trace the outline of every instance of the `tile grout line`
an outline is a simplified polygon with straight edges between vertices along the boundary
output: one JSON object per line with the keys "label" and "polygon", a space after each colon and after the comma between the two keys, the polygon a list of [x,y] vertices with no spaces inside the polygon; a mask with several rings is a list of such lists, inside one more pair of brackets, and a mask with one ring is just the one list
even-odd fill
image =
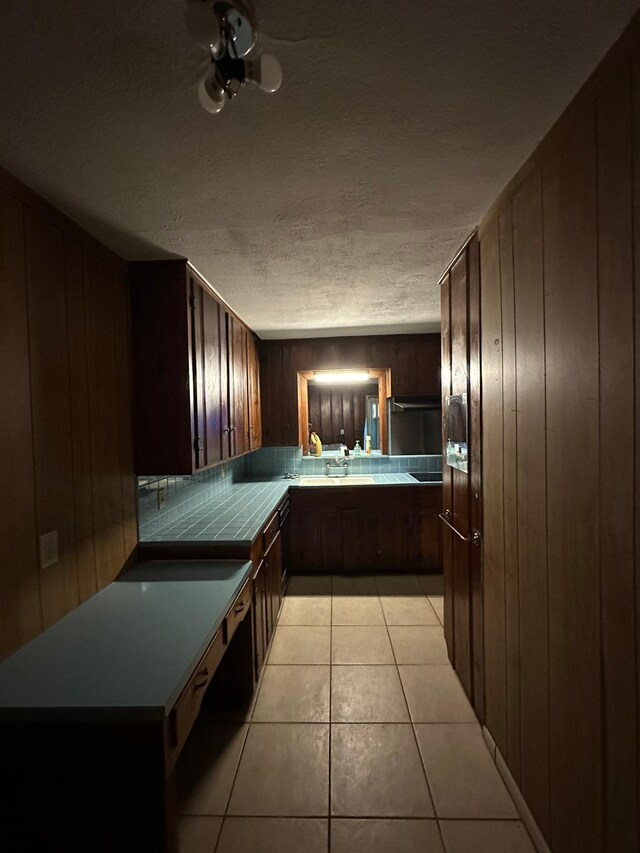
{"label": "tile grout line", "polygon": [[[365,820],[377,820],[404,821],[408,820],[435,821],[438,827],[438,834],[444,851],[445,849],[441,826],[449,821],[460,822],[473,820],[492,822],[497,818],[440,818],[437,814],[423,755],[417,737],[416,726],[411,713],[406,693],[389,630],[390,624],[382,604],[382,596],[378,593],[377,597],[383,614],[385,630],[391,647],[395,670],[399,680],[413,735],[433,809],[433,817],[384,816],[378,817],[374,815],[354,817],[350,819]],[[333,587],[333,577],[331,577],[330,586],[329,629],[329,682],[328,791],[327,840],[329,852],[331,848],[331,831],[332,823],[331,800],[331,779],[332,763],[331,749],[333,721],[332,682],[334,665],[341,666],[343,664],[333,664],[332,655],[333,609],[334,592]],[[266,662],[257,685],[254,699],[249,712],[241,722],[247,725],[247,731],[240,750],[231,787],[215,844],[214,850],[217,851],[221,842],[223,827],[229,815],[228,810],[235,785],[239,769],[251,728],[255,725],[261,725],[253,719],[266,671]],[[307,815],[242,815],[242,819],[255,818],[291,819],[295,818],[316,819],[318,815],[311,814]],[[500,818],[502,822],[521,821],[521,815],[510,818]],[[383,627],[378,625],[348,626],[349,627]],[[449,667],[449,664],[431,664],[431,666]],[[296,625],[290,627],[318,627],[316,626]],[[195,817],[209,817],[204,815],[195,815]],[[344,664],[344,666],[354,666],[354,664]],[[299,666],[310,666],[307,664],[299,664]],[[469,725],[466,721],[460,725]],[[360,725],[371,725],[364,722]],[[288,666],[297,666],[295,663]],[[285,720],[281,723],[288,724]],[[311,600],[317,596],[311,596]]]}
{"label": "tile grout line", "polygon": [[[389,629],[386,613],[382,607],[388,637],[394,660],[398,677],[406,706],[413,735],[429,796],[438,833],[443,851],[446,851],[444,840],[440,826],[434,798],[428,776],[425,761],[420,748],[415,725],[400,672]],[[422,590],[427,599],[426,593]]]}
{"label": "tile grout line", "polygon": [[[401,821],[408,820],[433,821],[437,824],[439,837],[445,850],[440,822],[470,820],[459,818],[438,818],[423,757],[420,750],[414,723],[390,635],[388,622],[379,594],[378,596],[384,619],[384,625],[391,648],[396,672],[399,679],[413,734],[434,813],[433,817],[412,817],[402,816],[392,817],[360,816],[357,820],[394,820]],[[332,581],[329,613],[330,617],[329,624],[330,653],[329,666],[329,752],[328,761],[329,801],[327,821],[328,833],[327,840],[329,852],[331,848],[331,828],[332,824],[331,803],[331,745],[333,721],[332,692],[332,677],[333,673],[332,650],[333,614],[333,581]],[[256,693],[248,717],[242,722],[248,722],[247,731],[238,760],[233,781],[214,850],[218,850],[222,835],[222,829],[228,816],[228,809],[240,764],[251,726],[260,724],[254,721],[254,717],[259,695],[266,672],[266,662],[256,689]],[[274,819],[298,818],[315,819],[318,815],[272,815]],[[268,816],[262,815],[242,815],[242,818],[263,818]],[[473,819],[480,821],[484,820],[492,821],[496,818],[478,818]],[[435,664],[432,666],[448,666],[448,664]],[[303,625],[291,627],[316,627]],[[520,817],[516,817],[511,820],[518,821]],[[364,627],[381,627],[379,626],[360,626]]]}

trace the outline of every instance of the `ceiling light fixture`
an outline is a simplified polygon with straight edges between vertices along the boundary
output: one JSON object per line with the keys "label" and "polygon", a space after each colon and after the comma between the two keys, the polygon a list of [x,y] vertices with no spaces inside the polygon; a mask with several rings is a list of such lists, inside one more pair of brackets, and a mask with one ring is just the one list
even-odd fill
{"label": "ceiling light fixture", "polygon": [[367,382],[370,378],[369,371],[346,371],[314,371],[314,379],[316,382],[325,383],[344,384],[360,382]]}
{"label": "ceiling light fixture", "polygon": [[243,85],[250,82],[269,94],[277,91],[282,83],[282,68],[277,58],[270,54],[262,54],[253,59],[247,59],[256,45],[257,31],[254,13],[245,0],[189,0],[185,13],[185,20],[190,33],[197,42],[210,53],[211,66],[198,84],[198,96],[203,109],[212,114],[217,114],[224,108],[226,101],[234,98]]}

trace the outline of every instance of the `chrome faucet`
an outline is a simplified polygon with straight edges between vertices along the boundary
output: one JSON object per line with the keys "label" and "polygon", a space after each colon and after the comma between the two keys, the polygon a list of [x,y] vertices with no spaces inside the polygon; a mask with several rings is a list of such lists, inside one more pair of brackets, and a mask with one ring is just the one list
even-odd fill
{"label": "chrome faucet", "polygon": [[342,471],[344,476],[348,476],[348,459],[339,452],[332,461],[331,463],[327,463],[326,468],[326,474],[331,476],[331,471],[338,469]]}

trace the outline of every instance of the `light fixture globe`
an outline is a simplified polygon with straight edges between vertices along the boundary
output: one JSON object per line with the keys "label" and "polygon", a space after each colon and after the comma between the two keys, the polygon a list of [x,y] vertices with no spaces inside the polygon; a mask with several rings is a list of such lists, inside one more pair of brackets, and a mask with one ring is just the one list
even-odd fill
{"label": "light fixture globe", "polygon": [[246,63],[246,71],[247,75],[246,79],[267,93],[274,93],[281,87],[283,80],[283,74],[281,65],[278,59],[272,54],[263,54],[257,60]]}
{"label": "light fixture globe", "polygon": [[202,47],[209,49],[214,57],[220,56],[223,45],[219,19],[214,7],[214,3],[203,0],[189,0],[186,7],[184,16],[187,29],[196,42]]}
{"label": "light fixture globe", "polygon": [[266,93],[276,92],[281,86],[283,78],[282,68],[277,58],[269,53],[250,59],[245,59],[254,49],[257,37],[257,30],[253,10],[248,0],[187,0],[185,15],[186,25],[196,42],[208,50],[212,67],[198,85],[198,98],[203,108],[211,114],[218,114],[224,107],[227,100],[232,100],[244,84],[251,83]]}
{"label": "light fixture globe", "polygon": [[198,85],[198,97],[201,105],[205,110],[211,114],[218,114],[224,107],[227,99],[224,89],[219,82],[215,70],[209,71],[200,81]]}
{"label": "light fixture globe", "polygon": [[233,5],[222,2],[216,3],[216,8],[220,14],[227,37],[228,49],[233,56],[240,59],[246,57],[254,48],[257,34],[254,16],[249,6],[239,0],[234,0]]}

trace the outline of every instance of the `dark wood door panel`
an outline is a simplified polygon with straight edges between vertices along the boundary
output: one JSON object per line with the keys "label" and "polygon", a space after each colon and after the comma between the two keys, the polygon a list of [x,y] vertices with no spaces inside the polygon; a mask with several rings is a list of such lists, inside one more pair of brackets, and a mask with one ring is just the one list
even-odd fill
{"label": "dark wood door panel", "polygon": [[220,314],[223,310],[222,305],[205,291],[202,306],[204,349],[204,361],[203,394],[205,410],[203,433],[206,454],[205,465],[212,465],[224,458],[222,444],[227,435],[223,431],[227,425],[223,418],[223,386],[222,377],[224,372],[223,352],[220,331]]}
{"label": "dark wood door panel", "polygon": [[381,520],[377,511],[371,507],[344,509],[341,514],[343,551],[342,568],[347,571],[375,571],[379,566],[382,549],[379,541],[381,534]]}
{"label": "dark wood door panel", "polygon": [[187,274],[184,262],[167,261],[155,263],[134,263],[130,266],[132,324],[134,453],[136,472],[140,474],[191,474],[195,471],[193,441],[194,435],[191,325]]}
{"label": "dark wood door panel", "polygon": [[470,559],[470,600],[472,631],[471,643],[472,648],[473,706],[480,722],[484,724],[484,617],[482,551],[482,449],[481,344],[480,337],[481,327],[480,302],[481,294],[479,241],[475,235],[468,245],[468,280],[469,390],[468,408],[470,437],[469,448],[470,528],[472,544]]}
{"label": "dark wood door panel", "polygon": [[[451,277],[449,271],[441,281],[441,331],[442,417],[443,452],[442,471],[442,511],[449,519],[453,508],[452,473],[453,469],[445,463],[444,449],[446,438],[446,401],[451,392]],[[444,621],[444,630],[450,661],[454,662],[455,644],[453,622],[453,594],[452,533],[441,521],[443,542]]]}
{"label": "dark wood door panel", "polygon": [[449,466],[443,457],[443,514],[446,520],[443,530],[443,555],[445,602],[445,636],[449,654],[464,687],[481,720],[484,704],[482,572],[479,543],[482,531],[480,372],[480,309],[479,249],[477,235],[473,234],[441,281],[442,341],[443,451],[447,440],[446,410],[449,394],[467,394],[469,466],[468,473]]}
{"label": "dark wood door panel", "polygon": [[267,632],[266,603],[265,566],[264,560],[261,560],[258,567],[253,576],[253,617],[254,647],[254,658],[255,676],[257,681],[264,661],[268,642]]}
{"label": "dark wood door panel", "polygon": [[262,444],[262,427],[260,385],[260,373],[258,351],[256,338],[249,332],[247,338],[247,363],[248,379],[247,384],[249,401],[249,449],[258,449]]}
{"label": "dark wood door panel", "polygon": [[189,296],[191,312],[192,326],[191,342],[192,348],[191,359],[194,427],[193,447],[194,461],[194,468],[200,468],[205,466],[207,457],[206,438],[206,418],[207,412],[205,392],[205,369],[206,347],[204,327],[204,290],[191,274],[189,280]]}

